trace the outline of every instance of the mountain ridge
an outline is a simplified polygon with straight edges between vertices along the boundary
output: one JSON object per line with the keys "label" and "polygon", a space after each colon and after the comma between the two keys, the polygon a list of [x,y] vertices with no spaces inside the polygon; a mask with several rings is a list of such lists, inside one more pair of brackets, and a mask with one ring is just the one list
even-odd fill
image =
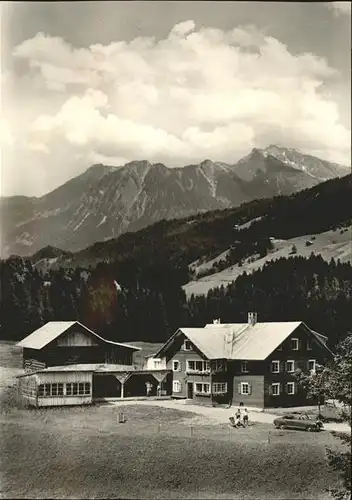
{"label": "mountain ridge", "polygon": [[81,174],[39,198],[13,197],[0,200],[3,235],[2,253],[5,257],[10,254],[27,255],[49,245],[56,246],[66,251],[77,251],[97,241],[106,241],[128,231],[136,231],[162,219],[182,218],[197,213],[237,206],[257,198],[266,198],[283,194],[290,194],[336,176],[341,176],[348,171],[342,167],[293,150],[272,145],[263,150],[254,148],[250,154],[233,165],[204,159],[201,163],[172,169],[161,163],[153,164],[146,160],[134,161],[118,167],[94,164]]}
{"label": "mountain ridge", "polygon": [[[180,262],[190,270],[190,275],[185,277],[184,285],[194,278],[199,279],[191,268],[198,267],[201,272],[212,261],[225,260],[227,265],[214,269],[214,273],[235,265],[237,272],[242,264],[244,271],[247,259],[275,258],[280,254],[280,248],[291,248],[295,238],[300,238],[300,245],[297,241],[299,255],[300,247],[304,247],[304,253],[319,252],[322,246],[340,244],[339,240],[346,242],[349,234],[347,228],[352,226],[352,206],[350,202],[352,194],[352,173],[344,177],[330,180],[313,187],[288,196],[277,196],[271,199],[255,200],[233,208],[211,211],[202,214],[192,215],[187,218],[160,221],[136,232],[129,232],[104,242],[97,242],[82,250],[56,260],[52,267],[57,268],[61,266],[69,268],[84,267],[94,267],[103,262],[115,262],[124,263],[131,260],[138,268],[140,259],[155,263],[166,259],[178,266]],[[330,232],[330,236],[320,243],[318,236],[314,244],[309,240],[315,240],[315,235]],[[330,208],[332,204],[335,208],[332,212]],[[35,258],[30,259],[35,265]],[[52,254],[48,254],[48,261]]]}

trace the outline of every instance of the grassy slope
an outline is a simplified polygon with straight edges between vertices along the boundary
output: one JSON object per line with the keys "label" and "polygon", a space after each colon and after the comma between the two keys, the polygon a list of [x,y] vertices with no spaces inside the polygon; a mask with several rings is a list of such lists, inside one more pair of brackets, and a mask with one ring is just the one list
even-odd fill
{"label": "grassy slope", "polygon": [[[262,258],[258,258],[253,262],[246,261],[241,267],[235,265],[221,271],[187,283],[183,288],[188,296],[192,294],[198,295],[207,294],[210,289],[223,285],[226,286],[237,279],[237,277],[244,272],[250,273],[262,267],[266,262],[280,258],[289,258],[293,244],[297,249],[296,256],[302,256],[308,258],[312,252],[321,255],[323,259],[329,261],[333,258],[342,262],[348,262],[352,263],[352,248],[351,244],[352,232],[352,226],[350,226],[347,231],[333,230],[318,234],[298,237],[285,240],[273,240],[274,249],[268,255]],[[226,251],[219,256],[211,261],[200,264],[194,263],[190,266],[198,273],[210,269],[213,263],[226,257]],[[306,247],[306,241],[311,241],[312,245]],[[312,235],[315,239],[311,239]]]}
{"label": "grassy slope", "polygon": [[[325,444],[334,447],[340,445],[330,433],[319,434],[290,431],[276,432],[269,426],[259,424],[247,429],[235,430],[223,425],[199,425],[199,418],[193,419],[193,413],[156,407],[128,406],[101,406],[31,410],[16,408],[8,396],[14,389],[8,388],[2,391],[0,409],[1,434],[0,445],[1,467],[1,497],[6,498],[238,498],[307,499],[326,498],[324,489],[336,486],[337,476],[327,465],[325,454]],[[0,366],[16,368],[20,361],[19,350],[8,344],[0,346]],[[117,413],[122,410],[127,414],[127,424],[117,424]]]}
{"label": "grassy slope", "polygon": [[[123,262],[130,258],[139,260],[158,259],[159,252],[165,258],[177,261],[181,258],[189,263],[205,255],[218,254],[224,251],[232,244],[234,238],[233,225],[243,225],[256,218],[257,220],[253,229],[257,236],[273,236],[285,239],[329,230],[352,220],[352,208],[350,202],[352,190],[352,174],[343,178],[331,180],[287,197],[277,197],[270,199],[255,200],[232,209],[213,211],[178,220],[161,221],[135,233],[125,233],[118,238],[103,242],[99,242],[56,264],[71,267],[77,265],[84,266],[108,259]],[[326,210],[333,205],[334,210]]]}

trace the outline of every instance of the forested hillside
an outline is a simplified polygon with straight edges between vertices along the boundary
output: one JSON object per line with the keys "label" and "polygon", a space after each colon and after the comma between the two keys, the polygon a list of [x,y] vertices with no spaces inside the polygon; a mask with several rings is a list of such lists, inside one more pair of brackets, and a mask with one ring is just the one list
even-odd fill
{"label": "forested hillside", "polygon": [[[177,265],[190,263],[205,256],[215,256],[232,246],[236,246],[240,256],[251,255],[257,246],[264,250],[270,246],[269,237],[288,239],[297,236],[313,234],[342,226],[349,226],[352,221],[352,174],[343,177],[331,180],[290,196],[278,196],[273,198],[253,201],[232,209],[214,211],[180,220],[162,221],[135,233],[126,233],[116,239],[98,243],[72,255],[59,257],[53,266],[82,267],[95,266],[99,261],[121,262],[132,260],[139,264],[145,262],[173,262]],[[244,224],[248,225],[240,229]]]}
{"label": "forested hillside", "polygon": [[[33,268],[29,261],[11,259],[1,263],[1,272],[3,277],[1,303],[1,338],[18,340],[47,321],[54,320],[71,320],[78,319],[108,338],[118,341],[142,340],[152,342],[164,342],[179,326],[203,326],[219,316],[223,322],[245,322],[248,311],[256,310],[260,321],[303,320],[312,328],[328,336],[332,347],[352,329],[351,315],[352,305],[352,268],[349,264],[327,263],[321,257],[312,255],[309,259],[299,258],[283,259],[270,263],[261,270],[250,275],[242,274],[231,287],[211,290],[207,296],[192,297],[188,302],[180,286],[178,271],[171,266],[165,266],[122,270],[110,264],[101,264],[91,272],[80,269],[68,271],[52,271],[44,277]],[[113,282],[116,277],[122,290],[118,291]]]}
{"label": "forested hillside", "polygon": [[[142,340],[152,342],[164,342],[179,326],[201,326],[219,316],[223,322],[244,322],[249,310],[256,310],[261,321],[305,320],[310,327],[328,336],[332,347],[352,329],[351,315],[352,305],[352,266],[333,260],[326,262],[318,255],[312,255],[307,259],[293,255],[288,259],[283,258],[267,263],[264,268],[249,275],[243,274],[227,288],[212,290],[205,296],[187,298],[181,287],[191,279],[190,263],[199,258],[216,254],[230,247],[234,248],[231,256],[236,259],[261,251],[267,251],[271,236],[286,238],[350,225],[352,218],[352,174],[344,178],[333,180],[292,196],[252,202],[237,209],[207,213],[194,219],[167,222],[163,221],[137,233],[126,234],[115,240],[94,245],[83,252],[58,257],[65,266],[57,269],[38,265],[38,255],[32,260],[13,257],[0,262],[1,286],[0,316],[1,320],[0,338],[18,340],[46,322],[52,320],[79,320],[108,338],[120,341]],[[48,258],[53,259],[60,253],[51,249]],[[44,252],[39,255],[39,263],[46,259]]]}

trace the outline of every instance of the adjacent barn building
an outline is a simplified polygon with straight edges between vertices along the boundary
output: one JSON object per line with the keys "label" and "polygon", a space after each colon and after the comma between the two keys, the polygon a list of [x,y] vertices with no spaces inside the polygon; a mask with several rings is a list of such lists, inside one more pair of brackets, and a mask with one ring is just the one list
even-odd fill
{"label": "adjacent barn building", "polygon": [[35,331],[16,345],[23,348],[23,368],[27,371],[31,371],[53,366],[89,363],[133,365],[133,353],[141,349],[134,346],[115,342],[104,339],[100,336],[88,328],[77,321],[50,322]]}
{"label": "adjacent barn building", "polygon": [[70,322],[50,322],[38,329],[21,341],[17,345],[23,349],[23,366],[25,373],[19,376],[20,391],[24,401],[30,405],[41,406],[75,405],[90,404],[94,401],[109,398],[135,397],[139,396],[163,394],[170,392],[171,388],[170,371],[166,369],[138,370],[133,364],[133,354],[141,348],[135,346],[108,341],[77,321]]}

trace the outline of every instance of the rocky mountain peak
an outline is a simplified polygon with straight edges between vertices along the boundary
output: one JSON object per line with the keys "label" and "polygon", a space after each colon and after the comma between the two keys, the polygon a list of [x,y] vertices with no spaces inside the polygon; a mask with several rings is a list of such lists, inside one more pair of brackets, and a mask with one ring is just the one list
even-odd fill
{"label": "rocky mountain peak", "polygon": [[[201,163],[180,168],[169,168],[161,163],[152,164],[146,160],[131,161],[123,166],[112,167],[97,163],[79,176],[72,179],[39,199],[20,197],[1,199],[1,218],[3,242],[2,249],[3,257],[13,253],[20,255],[29,255],[48,245],[71,251],[79,250],[95,242],[117,237],[122,233],[139,230],[157,221],[186,217],[199,212],[233,207],[254,199],[290,194],[317,184],[321,181],[349,173],[334,164],[279,146],[271,145],[264,149],[256,148],[234,165],[205,159]],[[56,253],[51,248],[43,253]]]}

